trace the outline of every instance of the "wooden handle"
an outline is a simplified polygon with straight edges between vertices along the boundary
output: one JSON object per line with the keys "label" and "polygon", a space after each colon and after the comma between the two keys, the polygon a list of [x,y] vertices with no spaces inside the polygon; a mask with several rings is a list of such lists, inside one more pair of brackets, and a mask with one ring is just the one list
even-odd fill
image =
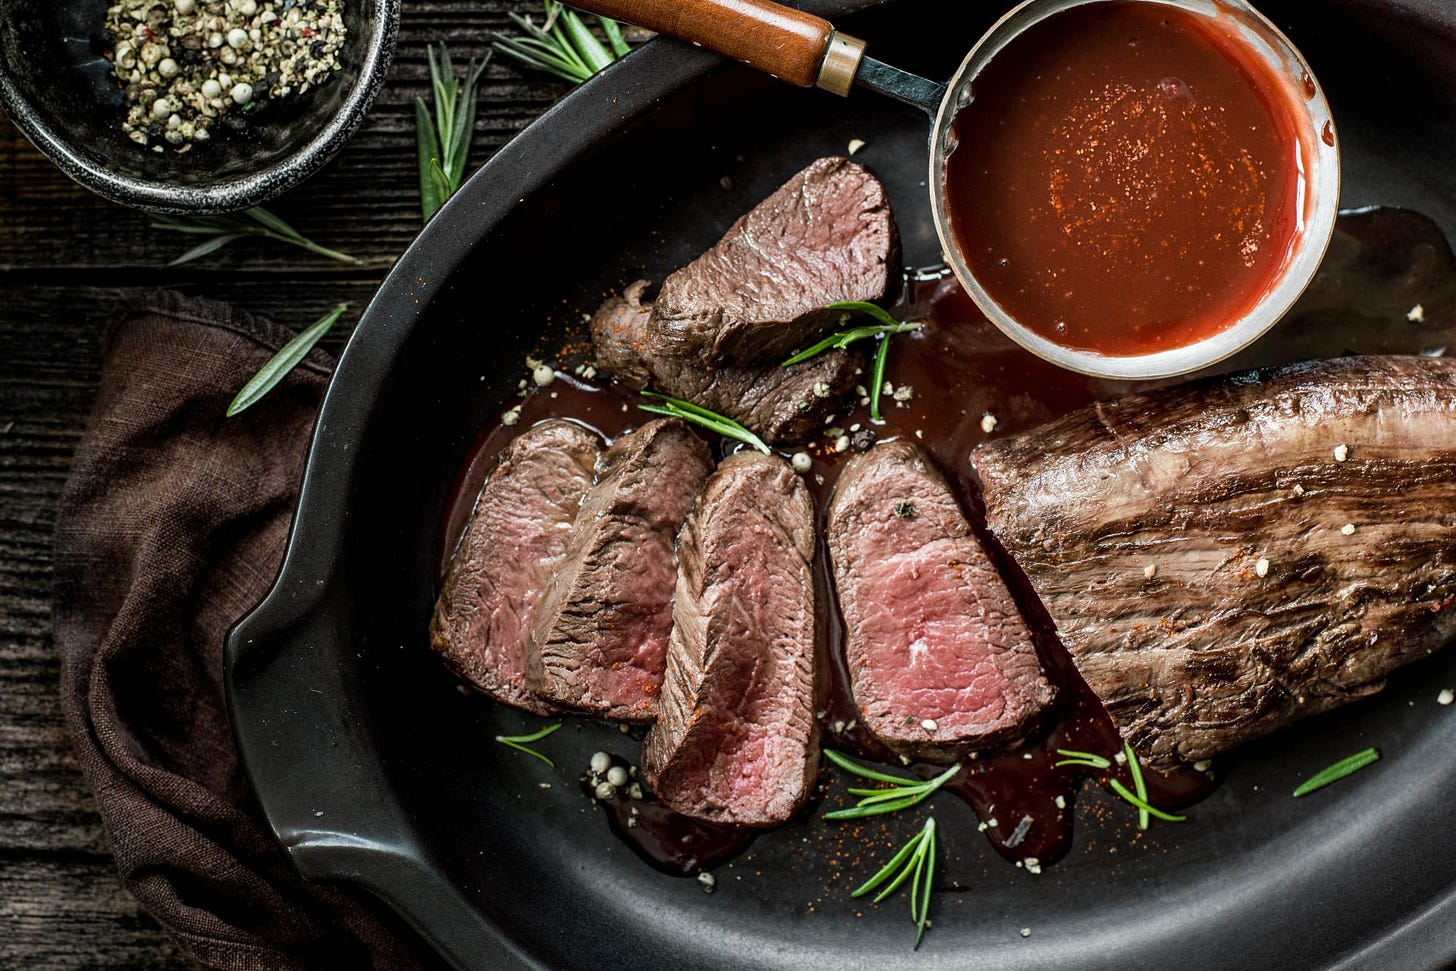
{"label": "wooden handle", "polygon": [[620,20],[681,40],[691,42],[736,59],[796,85],[807,87],[817,85],[836,33],[832,25],[824,19],[765,0],[571,0],[569,5],[584,11]]}

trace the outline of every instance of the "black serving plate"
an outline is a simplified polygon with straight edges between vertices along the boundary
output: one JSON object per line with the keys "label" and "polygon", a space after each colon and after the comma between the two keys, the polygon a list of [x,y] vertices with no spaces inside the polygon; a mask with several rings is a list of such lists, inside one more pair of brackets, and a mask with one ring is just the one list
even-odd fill
{"label": "black serving plate", "polygon": [[[659,277],[712,243],[737,215],[813,158],[864,138],[863,160],[887,181],[911,263],[938,259],[924,188],[926,121],[911,110],[858,91],[848,100],[787,87],[692,48],[657,40],[570,96],[509,145],[463,188],[406,253],[365,315],[339,367],[318,425],[288,556],[277,586],[228,640],[234,723],[258,797],[279,837],[305,875],[360,884],[385,898],[459,967],[876,969],[1271,968],[1440,968],[1456,960],[1456,710],[1435,705],[1438,688],[1456,684],[1456,654],[1448,652],[1401,673],[1383,694],[1245,749],[1187,825],[1158,827],[1136,839],[1124,813],[1093,791],[1079,803],[1077,844],[1068,858],[1035,877],[997,858],[959,802],[936,803],[944,845],[930,932],[917,953],[903,900],[874,907],[847,896],[913,820],[838,828],[812,817],[761,837],[744,857],[717,869],[717,893],[650,869],[614,838],[573,780],[597,748],[635,757],[638,743],[609,727],[573,720],[548,743],[559,770],[493,744],[494,734],[528,730],[541,722],[459,692],[426,640],[447,493],[478,429],[515,390],[527,356],[580,336],[581,319],[609,290],[641,275]],[[1386,2],[1278,0],[1266,9],[1306,53],[1329,92],[1344,143],[1346,205],[1387,204],[1420,209],[1456,235],[1456,7],[1445,0]],[[874,54],[933,76],[946,76],[1003,5],[946,0],[812,3],[873,44]],[[1307,799],[1288,798],[1294,784],[1336,758],[1374,743],[1385,752],[1381,763]]]}

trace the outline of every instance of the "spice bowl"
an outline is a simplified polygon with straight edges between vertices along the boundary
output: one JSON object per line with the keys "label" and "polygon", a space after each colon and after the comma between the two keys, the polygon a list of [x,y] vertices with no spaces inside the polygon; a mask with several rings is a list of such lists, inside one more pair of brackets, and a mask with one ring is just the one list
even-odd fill
{"label": "spice bowl", "polygon": [[[380,89],[392,60],[399,21],[400,0],[274,0],[266,9],[310,11],[337,7],[346,33],[328,81],[291,97],[258,100],[258,110],[245,110],[247,99],[218,119],[204,138],[172,143],[153,136],[143,145],[123,127],[129,109],[110,56],[117,54],[105,27],[112,0],[0,0],[0,105],[32,143],[73,179],[100,195],[124,205],[173,213],[219,213],[253,207],[291,188],[321,168],[353,134]],[[157,0],[184,10],[216,10],[222,16],[240,9],[237,0]],[[244,9],[264,7],[260,0],[252,0]]]}

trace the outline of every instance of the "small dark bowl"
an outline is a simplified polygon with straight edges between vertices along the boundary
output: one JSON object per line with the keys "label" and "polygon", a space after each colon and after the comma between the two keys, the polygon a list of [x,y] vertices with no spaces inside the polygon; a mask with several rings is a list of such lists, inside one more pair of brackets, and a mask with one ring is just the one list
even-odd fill
{"label": "small dark bowl", "polygon": [[109,0],[0,0],[0,104],[29,139],[67,174],[97,194],[125,205],[177,213],[211,213],[245,209],[282,193],[318,170],[339,150],[356,129],[385,79],[394,52],[401,0],[349,0],[342,6],[348,35],[339,59],[342,68],[325,84],[298,97],[270,103],[238,131],[214,131],[214,138],[182,154],[170,148],[159,153],[133,142],[120,127],[125,112],[122,93],[104,53],[109,45],[103,29]]}

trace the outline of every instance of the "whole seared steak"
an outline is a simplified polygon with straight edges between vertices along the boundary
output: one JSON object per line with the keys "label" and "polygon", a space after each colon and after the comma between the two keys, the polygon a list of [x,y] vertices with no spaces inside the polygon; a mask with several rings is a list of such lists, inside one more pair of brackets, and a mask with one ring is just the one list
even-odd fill
{"label": "whole seared steak", "polygon": [[559,568],[549,583],[533,618],[525,659],[528,682],[537,695],[552,705],[626,721],[645,722],[655,719],[667,643],[672,622],[671,603],[676,571],[673,540],[712,466],[708,446],[679,419],[657,419],[618,439],[602,456],[599,476],[584,498]]}
{"label": "whole seared steak", "polygon": [[894,224],[883,187],[866,169],[842,157],[817,159],[735,223],[712,249],[666,278],[651,313],[645,358],[666,357],[712,366],[725,364],[776,363],[822,334],[838,316],[824,306],[837,301],[878,301],[886,295],[899,271]]}
{"label": "whole seared steak", "polygon": [[744,451],[725,460],[709,480],[678,540],[680,568],[659,721],[647,735],[643,764],[647,779],[661,799],[674,810],[700,819],[755,826],[785,823],[808,797],[817,767],[817,733],[812,710],[814,693],[815,610],[811,562],[815,543],[812,501],[802,481],[781,458]]}
{"label": "whole seared steak", "polygon": [[849,461],[838,482],[828,512],[828,542],[845,630],[846,652],[854,697],[864,725],[889,747],[905,755],[929,761],[954,761],[970,750],[1019,739],[1032,727],[1056,693],[1041,668],[1033,640],[1008,588],[974,535],[949,484],[923,451],[910,442],[883,443]]}
{"label": "whole seared steak", "polygon": [[543,715],[555,710],[526,687],[525,652],[530,624],[541,595],[564,556],[579,506],[592,483],[594,467],[601,449],[598,437],[577,425],[552,418],[522,433],[505,448],[484,486],[453,557],[430,623],[431,644],[454,669],[484,693],[504,703]]}
{"label": "whole seared steak", "polygon": [[973,460],[984,487],[989,525],[1036,587],[1076,665],[1134,748],[1157,768],[1214,756],[1294,720],[1378,691],[1393,668],[1443,647],[1456,633],[1456,362],[1415,357],[1369,357],[1316,362],[1258,371],[1123,398],[1079,411],[1035,430],[977,449]]}
{"label": "whole seared steak", "polygon": [[825,417],[860,379],[862,364],[859,355],[835,348],[793,367],[781,367],[778,361],[737,366],[710,367],[653,353],[647,326],[652,307],[641,302],[645,280],[627,287],[621,296],[608,299],[592,318],[591,328],[597,363],[633,389],[650,386],[660,393],[687,400],[734,419],[772,444],[791,444],[804,440],[823,428]]}

